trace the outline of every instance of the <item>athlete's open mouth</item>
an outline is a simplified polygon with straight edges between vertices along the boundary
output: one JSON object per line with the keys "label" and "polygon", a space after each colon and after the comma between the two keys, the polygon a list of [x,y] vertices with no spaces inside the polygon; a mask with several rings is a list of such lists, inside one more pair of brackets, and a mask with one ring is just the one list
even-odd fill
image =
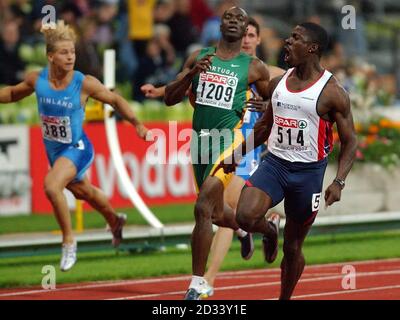
{"label": "athlete's open mouth", "polygon": [[290,56],[291,51],[288,45],[285,45],[284,47],[285,53],[284,58],[285,62],[288,61],[288,60]]}
{"label": "athlete's open mouth", "polygon": [[229,31],[236,32],[238,31],[238,27],[236,26],[229,26],[228,29]]}

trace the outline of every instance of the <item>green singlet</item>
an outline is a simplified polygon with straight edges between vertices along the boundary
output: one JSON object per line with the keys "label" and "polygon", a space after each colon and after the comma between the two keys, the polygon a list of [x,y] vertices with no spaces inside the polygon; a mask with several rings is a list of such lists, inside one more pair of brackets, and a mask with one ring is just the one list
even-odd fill
{"label": "green singlet", "polygon": [[[223,159],[222,155],[233,147],[234,141],[236,146],[240,142],[234,133],[234,129],[240,127],[246,100],[246,92],[248,88],[248,72],[250,64],[253,58],[245,53],[239,53],[237,56],[229,60],[223,60],[215,56],[212,59],[211,68],[206,73],[202,72],[193,79],[192,84],[192,90],[195,97],[195,108],[193,116],[192,125],[197,136],[193,135],[191,143],[191,154],[195,178],[198,188],[199,188],[215,166]],[[197,61],[206,55],[215,53],[216,47],[203,48],[197,57]],[[223,170],[219,170],[215,176],[220,178],[225,186],[229,181],[229,175],[224,175]]]}

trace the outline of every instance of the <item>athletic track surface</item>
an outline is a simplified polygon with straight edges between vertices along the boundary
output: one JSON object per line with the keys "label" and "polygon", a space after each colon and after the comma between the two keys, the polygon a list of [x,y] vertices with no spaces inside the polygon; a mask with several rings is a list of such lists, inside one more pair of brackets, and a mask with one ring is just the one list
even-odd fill
{"label": "athletic track surface", "polygon": [[[368,300],[372,299],[383,300],[400,300],[400,259],[390,259],[359,262],[352,262],[307,266],[293,294],[293,299],[321,300]],[[35,300],[83,300],[87,299],[94,300],[181,300],[189,283],[190,275],[154,278],[139,280],[97,282],[60,285],[54,290],[44,290],[40,288],[32,288],[0,289],[0,300],[20,300],[24,299]],[[254,300],[275,299],[279,296],[280,282],[280,268],[269,269],[261,269],[219,273],[216,282],[215,294],[207,300]],[[342,273],[345,265],[351,265],[356,269],[355,289],[342,289],[342,282],[349,284],[351,280],[342,280],[347,274]]]}

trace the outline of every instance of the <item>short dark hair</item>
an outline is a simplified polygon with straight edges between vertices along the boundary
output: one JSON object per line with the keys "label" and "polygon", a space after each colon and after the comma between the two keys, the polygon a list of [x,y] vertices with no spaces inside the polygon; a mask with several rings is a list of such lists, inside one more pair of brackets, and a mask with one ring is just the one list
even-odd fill
{"label": "short dark hair", "polygon": [[316,43],[318,46],[318,53],[320,57],[325,50],[326,50],[329,40],[328,34],[326,30],[318,24],[310,22],[306,22],[299,24],[299,26],[303,27],[306,31],[312,42]]}
{"label": "short dark hair", "polygon": [[249,25],[253,26],[256,30],[257,36],[261,35],[260,34],[260,26],[258,22],[252,17],[248,17],[248,25]]}

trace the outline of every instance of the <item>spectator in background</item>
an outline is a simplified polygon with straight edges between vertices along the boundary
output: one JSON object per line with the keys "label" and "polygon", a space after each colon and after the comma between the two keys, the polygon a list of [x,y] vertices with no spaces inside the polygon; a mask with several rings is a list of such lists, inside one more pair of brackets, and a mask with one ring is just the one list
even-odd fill
{"label": "spectator in background", "polygon": [[[333,2],[336,15],[336,32],[338,41],[343,45],[344,52],[346,59],[361,58],[365,59],[367,55],[368,51],[367,42],[365,34],[365,20],[361,8],[361,1],[359,0],[343,1],[345,0],[340,0]],[[345,5],[351,5],[355,7],[355,14],[356,12],[355,21],[355,29],[343,29],[342,22],[343,16],[340,9]]]}
{"label": "spectator in background", "polygon": [[269,64],[275,65],[276,63],[277,56],[283,44],[283,40],[279,37],[275,29],[267,26],[264,19],[262,15],[253,15],[253,17],[257,22],[260,26],[260,34],[261,44],[257,48],[256,55],[263,61]]}
{"label": "spectator in background", "polygon": [[133,78],[138,66],[138,59],[135,51],[129,37],[129,22],[127,10],[127,5],[126,1],[120,1],[119,6],[119,12],[117,18],[117,25],[115,34],[115,38],[117,46],[117,66],[116,74],[118,82],[131,81]]}
{"label": "spectator in background", "polygon": [[167,25],[161,24],[156,24],[154,30],[154,38],[157,40],[158,44],[163,52],[165,56],[166,63],[169,65],[173,65],[175,60],[175,50],[170,41],[170,37],[171,33],[169,28]]}
{"label": "spectator in background", "polygon": [[238,0],[219,0],[217,4],[214,9],[214,13],[204,24],[203,30],[200,37],[200,42],[202,46],[206,47],[216,45],[221,36],[220,25],[221,27],[221,17],[224,13],[228,9],[238,5]]}
{"label": "spectator in background", "polygon": [[140,89],[145,83],[151,83],[158,87],[165,85],[175,78],[176,73],[172,66],[175,60],[174,48],[169,41],[170,32],[167,26],[163,25],[157,25],[155,28],[155,36],[147,43],[146,54],[143,56],[139,57],[139,64],[133,85],[133,96],[134,100],[141,102],[146,98]]}
{"label": "spectator in background", "polygon": [[77,7],[79,11],[81,16],[90,16],[91,12],[90,4],[91,0],[72,0],[71,2]]}
{"label": "spectator in background", "polygon": [[1,31],[0,52],[0,84],[14,85],[22,80],[25,66],[23,62],[19,57],[20,35],[18,25],[15,21],[9,21],[3,26]]}
{"label": "spectator in background", "polygon": [[8,0],[0,0],[0,25],[5,21],[7,20],[7,17],[9,13],[10,7]]}
{"label": "spectator in background", "polygon": [[193,24],[196,28],[198,33],[200,34],[202,29],[205,22],[206,21],[213,16],[213,12],[208,5],[207,1],[203,0],[192,0],[191,3],[191,13],[190,13]]}
{"label": "spectator in background", "polygon": [[171,42],[175,49],[178,57],[182,58],[186,57],[188,47],[192,44],[197,42],[197,33],[190,16],[191,4],[189,0],[173,0],[175,11],[172,17],[168,20],[167,24],[170,28],[171,32]]}
{"label": "spectator in background", "polygon": [[103,77],[102,69],[103,70],[101,61],[94,42],[94,37],[97,27],[97,21],[93,18],[86,18],[80,22],[80,26],[79,39],[76,45],[76,61],[75,66],[77,70],[85,74],[91,75],[101,80]]}
{"label": "spectator in background", "polygon": [[75,33],[79,34],[78,20],[81,16],[81,13],[79,9],[74,3],[70,2],[66,2],[61,8],[60,12],[57,12],[59,16],[57,19],[61,19],[62,20],[67,24],[74,29]]}
{"label": "spectator in background", "polygon": [[118,0],[101,0],[97,8],[96,9],[95,14],[97,21],[97,27],[94,35],[93,36],[93,40],[96,45],[98,51],[101,53],[104,49],[112,47],[115,43],[113,19],[115,18],[118,12]]}
{"label": "spectator in background", "polygon": [[154,23],[159,24],[161,23],[166,25],[173,15],[175,11],[175,7],[173,1],[174,0],[159,0],[156,5],[154,9]]}
{"label": "spectator in background", "polygon": [[137,56],[141,56],[145,54],[147,49],[147,43],[153,36],[153,11],[155,6],[156,0],[127,0],[128,7],[129,27],[129,36]]}
{"label": "spectator in background", "polygon": [[30,10],[29,5],[26,0],[21,0],[23,1],[17,1],[11,4],[9,14],[9,20],[12,20],[17,23],[19,29],[21,41],[23,41],[28,38],[33,31],[33,29],[28,18]]}

